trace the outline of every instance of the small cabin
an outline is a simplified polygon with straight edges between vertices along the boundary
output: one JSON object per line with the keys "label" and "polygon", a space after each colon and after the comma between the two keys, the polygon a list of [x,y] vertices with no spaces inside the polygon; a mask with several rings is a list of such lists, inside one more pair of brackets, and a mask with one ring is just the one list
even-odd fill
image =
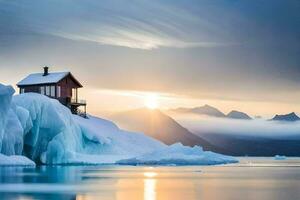
{"label": "small cabin", "polygon": [[51,98],[56,99],[61,103],[70,109],[73,114],[76,114],[81,116],[86,117],[86,101],[78,99],[78,89],[83,87],[79,81],[73,76],[71,72],[53,72],[49,73],[49,69],[47,66],[43,68],[43,73],[34,73],[29,75],[22,80],[18,84],[20,94],[25,93],[31,92],[38,93],[45,95]]}

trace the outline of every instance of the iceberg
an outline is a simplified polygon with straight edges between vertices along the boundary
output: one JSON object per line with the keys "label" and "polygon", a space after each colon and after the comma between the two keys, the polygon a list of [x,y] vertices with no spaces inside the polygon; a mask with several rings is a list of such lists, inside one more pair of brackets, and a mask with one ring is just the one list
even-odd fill
{"label": "iceberg", "polygon": [[128,159],[121,160],[117,162],[117,164],[126,165],[215,165],[220,164],[235,163],[239,161],[236,158],[219,154],[208,151],[204,151],[201,147],[197,146],[191,147],[184,146],[180,143],[177,143],[170,146],[166,146],[165,148],[146,154],[136,157]]}
{"label": "iceberg", "polygon": [[23,145],[23,136],[24,130],[22,125],[23,121],[20,121],[17,114],[24,115],[26,111],[16,106],[12,102],[12,96],[15,90],[10,86],[6,86],[0,85],[0,153],[7,155],[19,155],[22,153]]}
{"label": "iceberg", "polygon": [[[119,159],[141,154],[157,148],[161,148],[165,145],[160,142],[138,133],[134,133],[121,130],[114,124],[106,120],[90,116],[86,119],[76,115],[72,115],[68,108],[60,104],[57,100],[51,99],[43,95],[32,93],[25,93],[14,97],[13,102],[18,106],[28,110],[29,114],[28,119],[23,119],[26,124],[25,129],[29,129],[25,136],[24,143],[25,155],[37,162],[48,164],[100,164],[113,163]],[[25,122],[29,120],[30,122]]]}
{"label": "iceberg", "polygon": [[0,165],[33,165],[34,163],[51,165],[56,164],[101,164],[130,163],[134,163],[173,164],[217,164],[235,162],[235,160],[231,157],[204,151],[199,147],[190,148],[178,144],[170,146],[165,145],[161,142],[147,136],[142,133],[131,132],[119,129],[113,122],[89,115],[87,119],[72,114],[68,108],[61,104],[56,100],[40,94],[34,93],[26,93],[13,96],[15,90],[10,86],[0,85]]}
{"label": "iceberg", "polygon": [[[142,134],[121,130],[113,123],[107,120],[91,116],[86,119],[76,115],[72,115],[69,109],[58,102],[58,101],[36,93],[28,93],[12,96],[14,92],[13,88],[9,86],[0,85],[0,147],[2,155],[23,155],[37,163],[50,164],[101,164],[114,163],[118,160],[127,158],[158,149],[167,146],[162,143],[146,136]],[[0,162],[1,166],[5,162]]]}

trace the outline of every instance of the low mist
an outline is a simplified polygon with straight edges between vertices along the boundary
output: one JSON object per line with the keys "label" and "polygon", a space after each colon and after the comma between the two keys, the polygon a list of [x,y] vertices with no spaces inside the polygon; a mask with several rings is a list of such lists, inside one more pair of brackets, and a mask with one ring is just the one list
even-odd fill
{"label": "low mist", "polygon": [[261,137],[276,138],[300,138],[300,122],[288,122],[274,121],[263,119],[243,120],[220,118],[216,118],[212,117],[193,114],[179,114],[169,113],[173,118],[183,126],[188,129],[195,134],[199,135],[212,134],[226,134],[230,135],[251,136]]}

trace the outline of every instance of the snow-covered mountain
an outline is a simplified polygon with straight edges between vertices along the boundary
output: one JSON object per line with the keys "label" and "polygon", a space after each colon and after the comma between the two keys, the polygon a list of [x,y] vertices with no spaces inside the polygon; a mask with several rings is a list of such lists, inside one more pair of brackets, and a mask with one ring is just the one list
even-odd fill
{"label": "snow-covered mountain", "polygon": [[226,115],[222,112],[216,108],[206,104],[206,105],[200,107],[188,108],[179,108],[170,110],[173,112],[186,113],[191,113],[195,114],[204,115],[215,117],[225,117]]}
{"label": "snow-covered mountain", "polygon": [[238,111],[234,110],[230,112],[226,115],[227,118],[236,119],[245,119],[247,120],[252,119],[249,115],[243,112]]}
{"label": "snow-covered mountain", "polygon": [[281,115],[276,115],[270,120],[279,121],[287,121],[291,122],[300,120],[300,119],[293,111],[292,113]]}
{"label": "snow-covered mountain", "polygon": [[[159,151],[165,152],[170,147],[141,133],[137,133],[121,130],[115,124],[110,121],[91,116],[87,119],[71,114],[70,110],[58,102],[58,101],[36,93],[29,93],[13,96],[14,90],[11,86],[0,85],[0,165],[34,165],[35,163],[54,164],[92,164],[115,163],[120,160],[133,159],[136,157]],[[216,160],[222,160],[222,163],[237,162],[236,158],[215,154],[208,154],[200,148],[197,154],[193,156],[193,164],[214,164]],[[190,147],[177,146],[176,150],[169,159],[169,164],[183,164],[186,148]],[[179,160],[178,155],[182,155]]]}
{"label": "snow-covered mountain", "polygon": [[142,132],[151,137],[161,141],[169,145],[180,142],[181,143],[188,146],[200,145],[206,150],[215,150],[216,148],[208,142],[200,137],[195,135],[185,128],[183,127],[173,119],[159,110],[157,109],[153,110],[145,108],[141,108],[132,110],[115,114],[110,118],[123,128],[134,131]]}
{"label": "snow-covered mountain", "polygon": [[226,115],[218,109],[209,105],[206,104],[206,105],[199,107],[190,108],[186,108],[180,107],[182,108],[173,109],[169,110],[172,112],[179,113],[191,113],[195,114],[204,115],[212,117],[217,117],[233,119],[252,119],[248,114],[239,111],[233,110]]}

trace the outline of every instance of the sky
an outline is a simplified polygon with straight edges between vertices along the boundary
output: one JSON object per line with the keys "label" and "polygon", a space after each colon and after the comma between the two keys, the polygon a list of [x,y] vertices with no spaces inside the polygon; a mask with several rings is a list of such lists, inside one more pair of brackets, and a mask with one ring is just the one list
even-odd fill
{"label": "sky", "polygon": [[84,86],[80,93],[80,97],[87,100],[89,112],[99,114],[108,111],[116,111],[143,106],[151,96],[155,96],[161,109],[180,107],[192,107],[207,104],[217,107],[225,113],[233,109],[243,111],[252,115],[271,116],[277,113],[300,112],[300,0],[214,0],[134,0],[128,1],[118,0],[88,0],[84,1],[74,0],[29,0],[25,1],[7,0],[0,0],[0,83],[13,85],[30,73],[41,71],[44,65],[50,66],[50,71],[71,71]]}

